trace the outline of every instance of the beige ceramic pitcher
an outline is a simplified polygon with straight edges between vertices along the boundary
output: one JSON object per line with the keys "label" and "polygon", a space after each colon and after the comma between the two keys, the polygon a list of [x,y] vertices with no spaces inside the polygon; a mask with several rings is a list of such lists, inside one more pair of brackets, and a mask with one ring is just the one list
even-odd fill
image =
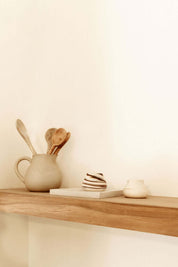
{"label": "beige ceramic pitcher", "polygon": [[[50,190],[51,189],[55,188],[59,188],[61,184],[61,174],[58,166],[56,162],[56,156],[54,155],[42,154],[36,154],[31,158],[27,157],[23,157],[18,160],[15,164],[15,171],[20,180],[25,184],[26,188],[30,191],[34,191],[45,192]],[[24,160],[25,160],[29,162],[30,164],[24,176],[20,173],[19,168],[19,163]]]}

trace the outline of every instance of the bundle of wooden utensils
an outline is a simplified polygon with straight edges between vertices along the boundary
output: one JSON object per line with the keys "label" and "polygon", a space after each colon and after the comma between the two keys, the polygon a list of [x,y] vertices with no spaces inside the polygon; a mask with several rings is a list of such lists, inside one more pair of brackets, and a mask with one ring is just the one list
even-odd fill
{"label": "bundle of wooden utensils", "polygon": [[[45,138],[48,146],[47,151],[46,153],[50,155],[55,155],[57,156],[59,152],[69,139],[71,135],[71,133],[66,131],[64,128],[51,128],[47,130],[45,134]],[[18,131],[30,149],[33,155],[37,154],[37,153],[32,144],[29,137],[25,126],[23,122],[19,119],[17,119],[16,123],[16,127]]]}
{"label": "bundle of wooden utensils", "polygon": [[58,155],[58,154],[62,147],[66,144],[69,139],[71,135],[71,133],[66,131],[64,128],[59,128],[57,129],[55,128],[51,128],[46,131],[45,138],[47,142],[48,146],[47,154],[51,154]]}

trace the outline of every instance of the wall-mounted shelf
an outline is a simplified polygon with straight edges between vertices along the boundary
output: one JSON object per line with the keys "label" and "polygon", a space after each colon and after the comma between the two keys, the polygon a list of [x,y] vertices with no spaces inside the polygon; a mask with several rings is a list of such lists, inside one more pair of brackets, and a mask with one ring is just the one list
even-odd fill
{"label": "wall-mounted shelf", "polygon": [[178,236],[178,198],[170,197],[162,197],[150,196],[146,199],[132,199],[124,198],[123,196],[104,199],[95,199],[67,197],[63,197],[52,195],[48,193],[35,193],[29,192],[24,189],[4,189],[0,191],[0,211],[4,212],[22,214],[26,215],[50,218],[54,219],[70,221],[117,228],[134,230],[144,232],[154,233],[173,236]]}

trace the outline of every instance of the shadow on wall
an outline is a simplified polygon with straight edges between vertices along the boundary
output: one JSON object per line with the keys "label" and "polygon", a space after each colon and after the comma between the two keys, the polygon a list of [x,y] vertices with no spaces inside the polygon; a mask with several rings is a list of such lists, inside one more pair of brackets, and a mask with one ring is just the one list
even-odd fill
{"label": "shadow on wall", "polygon": [[28,267],[28,245],[27,240],[28,235],[27,228],[28,223],[27,221],[27,217],[12,214],[8,214],[1,212],[0,215],[0,266],[3,267]]}
{"label": "shadow on wall", "polygon": [[81,163],[80,160],[75,157],[74,153],[71,152],[72,150],[73,143],[71,142],[70,141],[70,146],[68,145],[62,149],[58,156],[57,161],[57,162],[62,174],[62,187],[80,187],[83,179],[88,171],[89,169],[87,166],[87,164]]}
{"label": "shadow on wall", "polygon": [[[109,229],[102,227],[93,226],[85,224],[70,222],[61,221],[55,220],[38,218],[34,217],[30,217],[30,227],[31,231],[30,240],[30,266],[38,266],[39,262],[42,266],[46,267],[50,266],[54,267],[61,266],[83,266],[87,267],[96,266],[108,266],[103,255],[107,255],[109,249],[109,245],[107,233]],[[45,249],[45,257],[43,252]]]}
{"label": "shadow on wall", "polygon": [[[78,223],[61,221],[43,218],[29,217],[30,224],[29,224],[31,233],[29,245],[30,247],[30,266],[39,267],[37,266],[49,267],[76,266],[95,267],[100,266],[104,267],[113,266],[129,266],[134,264],[134,266],[160,266],[160,257],[164,258],[165,263],[164,266],[169,266],[170,256],[177,260],[177,247],[178,241],[176,237],[171,237],[140,232],[113,228],[90,225]],[[128,249],[124,249],[126,245]],[[169,253],[165,252],[169,249]]]}

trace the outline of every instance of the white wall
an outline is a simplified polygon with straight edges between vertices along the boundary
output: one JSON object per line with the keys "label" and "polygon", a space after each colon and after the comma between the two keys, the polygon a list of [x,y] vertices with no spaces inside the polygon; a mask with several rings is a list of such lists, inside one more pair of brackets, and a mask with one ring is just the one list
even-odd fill
{"label": "white wall", "polygon": [[[15,176],[13,169],[14,160],[23,155],[30,155],[30,151],[15,130],[15,121],[17,117],[24,120],[34,145],[41,154],[47,149],[44,138],[45,130],[50,127],[64,127],[72,133],[72,138],[60,154],[58,161],[63,173],[63,186],[72,186],[79,185],[86,172],[91,169],[104,172],[108,179],[109,184],[118,187],[123,187],[127,179],[133,177],[144,178],[152,194],[159,195],[178,196],[178,170],[177,166],[178,152],[178,127],[176,123],[178,109],[177,102],[178,39],[177,35],[178,17],[178,5],[176,0],[133,1],[127,0],[99,0],[83,1],[79,0],[23,1],[0,1],[1,40],[0,45],[0,93],[1,151],[0,155],[1,165],[1,188],[23,186]],[[29,217],[29,226],[25,219],[17,216],[20,220],[16,224],[22,224],[28,234],[29,242],[23,241],[27,254],[22,253],[21,260],[28,261],[29,267],[66,267],[73,266],[100,267],[131,266],[158,267],[177,266],[177,238],[66,222]],[[8,227],[9,223],[3,215],[1,220]],[[7,238],[10,245],[13,238]],[[19,252],[21,245],[17,242]]]}
{"label": "white wall", "polygon": [[[23,1],[2,1],[0,3],[0,131],[1,135],[0,142],[0,188],[20,187],[21,185],[15,176],[13,168],[14,163],[17,158],[28,151],[16,134],[14,123],[17,116],[22,116],[22,114],[29,114],[26,111],[27,101],[26,97],[30,79],[30,71],[31,67],[26,65],[29,61],[30,57],[25,48],[28,43],[28,39],[25,45],[25,39],[21,30],[25,16],[25,11],[26,7]],[[28,217],[11,214],[1,213],[0,216],[0,266],[5,267],[28,267]]]}
{"label": "white wall", "polygon": [[0,218],[0,266],[5,267],[29,267],[28,260],[28,217],[24,216],[21,216],[13,214],[9,214],[3,213],[1,211]]}

